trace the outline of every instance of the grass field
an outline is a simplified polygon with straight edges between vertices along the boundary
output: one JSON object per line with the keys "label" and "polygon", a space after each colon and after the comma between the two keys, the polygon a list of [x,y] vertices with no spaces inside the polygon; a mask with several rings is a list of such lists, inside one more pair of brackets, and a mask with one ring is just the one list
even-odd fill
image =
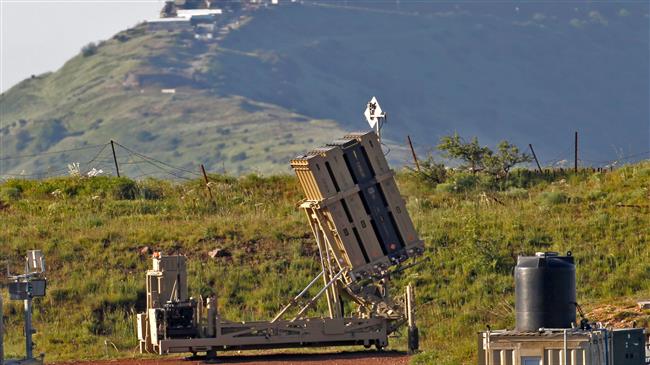
{"label": "grass field", "polygon": [[[219,309],[227,319],[267,319],[318,272],[317,251],[304,215],[295,205],[303,197],[296,179],[290,175],[233,177],[210,175],[218,207],[211,208],[200,180],[181,183],[159,180],[134,181],[124,178],[101,177],[36,180],[11,180],[0,183],[0,263],[10,263],[17,272],[26,249],[43,249],[48,261],[49,295],[37,301],[35,317],[37,351],[46,351],[48,361],[133,356],[135,351],[134,314],[144,306],[144,274],[150,263],[149,256],[140,253],[145,246],[168,253],[181,253],[188,256],[191,293],[195,296],[219,293]],[[413,172],[399,172],[398,182],[420,235],[426,241],[428,262],[394,278],[396,291],[409,281],[416,283],[423,354],[412,360],[419,364],[470,364],[475,362],[475,333],[489,324],[494,328],[513,326],[513,287],[512,272],[517,254],[539,251],[573,251],[578,265],[578,300],[587,310],[650,295],[650,191],[650,162],[643,162],[606,173],[585,172],[543,177],[516,170],[505,183],[495,184],[461,174],[451,176],[446,183],[435,186]],[[7,330],[6,349],[10,357],[22,354],[21,303],[5,301]],[[230,251],[232,257],[212,259],[206,253],[218,247]],[[392,348],[405,349],[404,337],[393,340]],[[649,327],[650,312],[638,322]]]}

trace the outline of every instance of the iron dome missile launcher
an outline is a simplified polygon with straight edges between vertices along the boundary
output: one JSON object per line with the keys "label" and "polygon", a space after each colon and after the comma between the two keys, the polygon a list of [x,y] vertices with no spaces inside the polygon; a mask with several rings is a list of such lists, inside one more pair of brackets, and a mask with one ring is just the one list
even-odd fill
{"label": "iron dome missile launcher", "polygon": [[[207,356],[216,356],[216,351],[251,349],[334,346],[375,346],[380,350],[388,345],[388,336],[407,323],[409,327],[409,349],[413,351],[418,347],[413,288],[409,285],[404,295],[393,299],[389,293],[390,273],[410,267],[424,251],[424,242],[419,239],[396,184],[393,171],[389,168],[375,132],[349,134],[325,146],[314,150],[291,161],[306,196],[299,206],[305,211],[319,250],[321,270],[312,281],[269,321],[235,322],[222,319],[217,310],[217,298],[213,297],[204,302],[189,297],[187,288],[186,257],[154,255],[153,268],[147,272],[147,311],[137,315],[137,326],[141,352],[152,352],[160,354],[205,352]],[[329,312],[324,316],[308,318],[304,315],[323,297],[327,300]],[[343,299],[356,303],[358,309],[353,313],[344,313]],[[310,291],[316,293],[305,298]],[[314,289],[320,281],[322,286]]]}

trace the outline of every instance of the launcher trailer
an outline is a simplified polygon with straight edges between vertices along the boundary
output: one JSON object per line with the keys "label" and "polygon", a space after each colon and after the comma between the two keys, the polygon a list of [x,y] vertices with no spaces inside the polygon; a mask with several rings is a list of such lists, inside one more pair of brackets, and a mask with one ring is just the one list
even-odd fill
{"label": "launcher trailer", "polygon": [[[181,353],[204,353],[209,357],[216,356],[217,351],[301,347],[346,346],[374,346],[380,350],[388,345],[388,337],[408,323],[409,350],[414,351],[418,349],[418,333],[415,321],[414,290],[409,284],[403,296],[392,298],[389,293],[390,274],[413,266],[424,251],[424,244],[415,230],[375,132],[349,134],[341,139],[291,160],[291,164],[297,175],[306,197],[299,206],[305,212],[319,251],[321,270],[305,288],[280,309],[275,317],[268,321],[237,322],[223,319],[217,309],[217,297],[197,301],[188,295],[185,256],[154,255],[152,269],[146,273],[147,311],[136,316],[140,351],[160,354]],[[322,298],[327,301],[328,314],[309,318],[304,315]],[[355,313],[344,313],[344,299],[356,303]]]}

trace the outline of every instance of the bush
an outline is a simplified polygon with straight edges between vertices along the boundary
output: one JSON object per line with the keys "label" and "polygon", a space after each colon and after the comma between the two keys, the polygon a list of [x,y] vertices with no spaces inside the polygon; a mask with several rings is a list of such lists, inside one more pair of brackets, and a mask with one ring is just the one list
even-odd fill
{"label": "bush", "polygon": [[452,183],[441,183],[436,186],[436,190],[437,192],[450,193],[455,192],[455,185]]}
{"label": "bush", "polygon": [[129,36],[123,33],[119,33],[112,37],[120,42],[125,42],[129,40],[130,38]]}
{"label": "bush", "polygon": [[89,57],[97,53],[98,46],[93,42],[91,42],[86,45],[82,47],[81,51],[83,56],[85,57]]}
{"label": "bush", "polygon": [[555,205],[562,204],[568,202],[569,198],[568,198],[567,194],[566,194],[562,192],[543,192],[540,196],[540,200],[544,203],[548,205]]}
{"label": "bush", "polygon": [[21,129],[16,135],[15,139],[16,141],[16,149],[17,151],[21,151],[25,149],[30,143],[33,139],[33,137],[31,136],[29,131],[25,129]]}
{"label": "bush", "polygon": [[474,174],[462,173],[458,173],[454,175],[453,179],[455,191],[459,192],[463,192],[472,190],[476,189],[479,185],[480,177]]}
{"label": "bush", "polygon": [[126,200],[132,200],[136,198],[138,194],[138,188],[136,182],[132,180],[125,178],[119,178],[119,180],[113,187],[111,191],[113,198],[117,199]]}
{"label": "bush", "polygon": [[447,172],[446,168],[444,164],[435,162],[432,156],[430,156],[420,164],[421,170],[417,172],[417,176],[430,185],[434,187],[438,184],[444,183],[447,179]]}
{"label": "bush", "polygon": [[237,162],[246,160],[248,157],[246,153],[247,152],[240,152],[240,153],[233,155],[230,159],[231,162]]}
{"label": "bush", "polygon": [[47,120],[38,123],[39,127],[36,131],[33,144],[38,151],[45,151],[51,146],[57,143],[66,137],[69,134],[63,121],[58,119],[52,119],[51,120]]}
{"label": "bush", "polygon": [[158,137],[157,136],[148,131],[144,130],[143,130],[136,132],[136,139],[140,142],[150,142],[156,139]]}
{"label": "bush", "polygon": [[499,190],[503,184],[503,181],[493,175],[485,174],[477,174],[478,178],[478,187],[483,190]]}
{"label": "bush", "polygon": [[142,198],[149,200],[159,200],[164,198],[164,189],[160,186],[156,186],[155,183],[145,182],[141,183],[139,188]]}
{"label": "bush", "polygon": [[21,191],[19,188],[13,187],[4,187],[0,192],[0,197],[4,198],[8,200],[16,200],[20,199],[21,195]]}

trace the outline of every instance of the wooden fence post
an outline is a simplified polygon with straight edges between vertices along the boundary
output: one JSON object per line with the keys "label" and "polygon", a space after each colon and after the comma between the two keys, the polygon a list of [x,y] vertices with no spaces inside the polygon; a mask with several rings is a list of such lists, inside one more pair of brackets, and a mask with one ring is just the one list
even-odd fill
{"label": "wooden fence post", "polygon": [[112,148],[112,153],[114,160],[115,167],[116,169],[116,173],[117,177],[121,177],[120,176],[119,166],[117,161],[116,154],[114,146],[114,141],[112,140],[110,140],[111,150]]}
{"label": "wooden fence post", "polygon": [[416,153],[413,146],[410,136],[411,135],[407,135],[408,144],[409,144],[416,167],[418,172],[420,172],[421,171],[418,159],[417,158]]}
{"label": "wooden fence post", "polygon": [[211,204],[214,207],[216,207],[216,203],[213,196],[210,185],[209,184],[209,180],[205,169],[203,164],[200,165],[200,166],[202,174],[204,178],[205,184],[208,194],[210,198]]}

